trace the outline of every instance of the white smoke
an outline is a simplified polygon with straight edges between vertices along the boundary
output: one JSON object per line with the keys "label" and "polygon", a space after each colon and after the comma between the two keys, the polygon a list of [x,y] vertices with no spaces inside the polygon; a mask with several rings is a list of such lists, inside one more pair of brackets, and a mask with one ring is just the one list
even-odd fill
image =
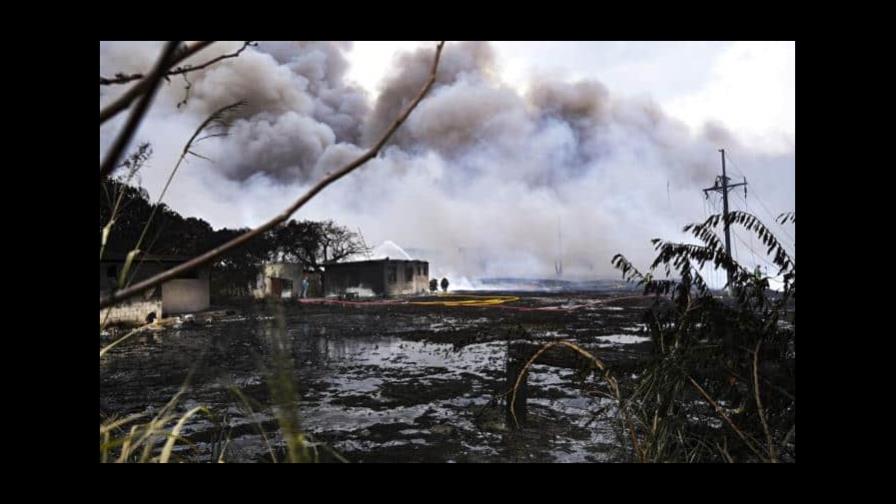
{"label": "white smoke", "polygon": [[[681,226],[704,217],[702,188],[710,186],[719,170],[718,148],[725,147],[751,177],[750,181],[776,213],[794,209],[793,154],[764,154],[739,144],[735,136],[714,124],[694,133],[648,100],[618,99],[599,82],[533,77],[524,95],[497,78],[494,53],[486,42],[446,43],[435,86],[377,158],[324,191],[293,217],[300,219],[331,219],[352,229],[360,228],[369,244],[391,240],[415,251],[413,257],[430,260],[432,276],[462,278],[472,289],[480,277],[554,277],[557,260],[562,262],[564,277],[581,279],[616,276],[609,259],[619,251],[643,267],[652,258],[651,237],[682,239]],[[184,215],[201,217],[216,227],[256,226],[282,210],[320,177],[360,155],[417,93],[428,75],[433,55],[432,47],[399,55],[378,96],[372,98],[346,78],[348,43],[314,42],[263,43],[187,77],[191,84],[186,106],[176,106],[186,97],[182,78],[163,87],[133,142],[151,141],[155,153],[141,180],[155,198],[187,139],[210,112],[231,102],[247,101],[227,137],[204,140],[194,149],[214,162],[193,158],[181,169],[165,201]],[[141,72],[152,66],[161,43],[103,43],[100,52],[101,74]],[[239,49],[242,42],[219,43],[193,57],[195,63]],[[114,137],[126,113],[100,128],[101,154]],[[101,106],[126,89],[126,85],[101,88]]]}

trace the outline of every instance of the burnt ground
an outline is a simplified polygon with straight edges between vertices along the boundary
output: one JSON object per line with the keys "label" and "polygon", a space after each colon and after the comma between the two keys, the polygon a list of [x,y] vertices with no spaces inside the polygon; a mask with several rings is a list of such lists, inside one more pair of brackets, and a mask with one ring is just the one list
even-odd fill
{"label": "burnt ground", "polygon": [[[115,347],[100,359],[100,420],[141,412],[152,414],[168,402],[186,381],[190,383],[177,406],[179,413],[197,405],[207,405],[215,416],[194,416],[183,431],[185,442],[178,443],[175,452],[180,461],[212,461],[221,439],[230,439],[223,459],[233,462],[269,462],[271,457],[259,430],[263,431],[281,460],[284,445],[272,407],[277,357],[286,355],[301,429],[318,444],[320,461],[336,461],[330,449],[351,462],[557,462],[628,460],[628,452],[620,447],[611,401],[592,392],[600,380],[584,379],[572,354],[566,368],[536,362],[528,377],[525,424],[517,429],[506,417],[508,356],[531,355],[538,344],[561,339],[574,342],[603,359],[621,381],[632,375],[650,348],[641,318],[650,301],[627,292],[611,293],[518,294],[522,299],[500,306],[455,307],[376,303],[245,305],[207,323],[185,323],[142,334]],[[254,413],[250,413],[234,389],[247,398]]]}

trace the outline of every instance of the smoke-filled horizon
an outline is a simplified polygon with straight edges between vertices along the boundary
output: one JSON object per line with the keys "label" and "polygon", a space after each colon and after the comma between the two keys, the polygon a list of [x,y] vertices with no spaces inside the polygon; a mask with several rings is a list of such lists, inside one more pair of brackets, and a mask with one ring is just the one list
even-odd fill
{"label": "smoke-filled horizon", "polygon": [[[564,279],[617,278],[609,260],[619,251],[643,267],[654,257],[650,238],[685,239],[680,227],[703,218],[719,200],[705,201],[701,189],[710,186],[720,171],[719,147],[730,153],[729,175],[737,181],[745,174],[750,185],[747,200],[732,191],[732,208],[753,210],[760,215],[794,210],[794,153],[767,152],[740,142],[736,134],[715,123],[693,131],[649,99],[620,97],[597,80],[533,76],[525,86],[511,86],[502,80],[495,50],[486,42],[449,42],[445,46],[435,85],[378,157],[323,191],[292,218],[316,220],[330,219],[361,232],[370,245],[391,241],[431,262],[432,275],[472,278],[493,277],[556,277],[557,263],[562,264]],[[189,99],[183,107],[186,81],[178,76],[162,88],[132,144],[151,142],[154,154],[140,174],[140,183],[156,198],[190,135],[213,110],[240,100],[247,101],[227,135],[202,141],[193,149],[211,161],[194,158],[180,168],[164,202],[185,216],[201,217],[217,228],[255,226],[275,215],[324,175],[357,156],[378,137],[422,86],[432,61],[435,45],[396,55],[376,97],[346,78],[350,43],[338,42],[266,42],[189,76]],[[101,43],[100,62],[102,75],[147,71],[157,57],[161,43]],[[243,44],[220,42],[193,57],[196,63],[238,49]],[[101,156],[128,114],[121,114],[100,129]],[[749,251],[750,236],[742,231],[735,245],[743,262],[764,264]],[[101,87],[101,106],[127,89],[127,85]]]}

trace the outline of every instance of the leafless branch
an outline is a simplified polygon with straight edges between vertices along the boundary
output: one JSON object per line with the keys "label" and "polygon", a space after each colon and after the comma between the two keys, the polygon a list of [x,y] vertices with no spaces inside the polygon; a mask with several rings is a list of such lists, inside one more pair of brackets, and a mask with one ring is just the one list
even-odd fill
{"label": "leafless branch", "polygon": [[643,463],[646,459],[645,455],[638,441],[634,427],[622,399],[617,380],[611,375],[609,370],[603,362],[591,353],[577,345],[567,341],[561,340],[547,343],[540,348],[537,352],[530,357],[518,374],[511,392],[511,396],[509,408],[515,424],[519,429],[519,424],[515,410],[517,391],[524,377],[537,358],[550,348],[556,346],[564,346],[569,348],[593,362],[597,368],[603,372],[603,377],[614,395],[606,395],[616,401],[623,415],[623,420],[631,439],[633,450]]}
{"label": "leafless branch", "polygon": [[767,441],[767,449],[769,454],[769,458],[772,463],[777,463],[777,458],[772,437],[768,426],[764,409],[761,402],[759,385],[758,362],[759,351],[762,341],[759,340],[754,351],[753,366],[753,382],[755,398],[759,415]]}
{"label": "leafless branch", "polygon": [[186,65],[182,67],[178,67],[168,73],[169,76],[173,75],[184,74],[203,69],[217,62],[225,59],[238,57],[247,47],[258,45],[250,41],[246,41],[240,49],[232,53],[226,54],[219,56],[199,65],[194,66],[192,65]]}
{"label": "leafless branch", "polygon": [[437,69],[444,42],[443,40],[437,46],[429,78],[415,98],[385,132],[377,143],[355,160],[325,177],[291,205],[282,212],[267,222],[237,237],[226,243],[188,261],[150,278],[101,298],[99,307],[103,308],[133,296],[149,288],[159,285],[165,281],[203,265],[224,253],[251,240],[282,223],[323,189],[346,175],[376,156],[384,145],[415,108],[435,82]]}
{"label": "leafless branch", "polygon": [[171,41],[165,46],[155,66],[148,77],[135,87],[142,86],[146,83],[143,95],[131,113],[125,125],[108,152],[100,168],[100,175],[101,179],[111,174],[117,167],[118,160],[141,122],[157,90],[166,69],[170,67],[170,62],[180,42]]}
{"label": "leafless branch", "polygon": [[[207,67],[215,63],[224,59],[236,57],[248,47],[257,45],[247,40],[242,47],[233,53],[222,55],[202,64],[194,66],[188,65],[182,67],[178,67],[166,73],[166,77],[193,72]],[[107,85],[124,84],[136,80],[144,78],[144,74],[140,73],[127,75],[122,73],[117,73],[114,78],[108,78],[100,76],[99,81],[99,85]]]}
{"label": "leafless branch", "polygon": [[726,415],[722,409],[706,392],[692,377],[688,376],[687,378],[691,384],[706,401],[713,407],[716,412],[735,432],[741,439],[748,448],[762,460],[766,460],[762,453],[757,449],[755,444],[748,439],[746,434],[734,424],[732,420]]}
{"label": "leafless branch", "polygon": [[[147,91],[153,82],[150,74],[123,94],[117,99],[100,112],[100,125],[120,112],[125,109],[139,96]],[[171,61],[162,71],[164,76],[164,72],[168,69],[195,54],[199,51],[212,44],[214,41],[202,41],[194,44],[188,47]]]}
{"label": "leafless branch", "polygon": [[186,74],[181,74],[181,75],[186,83],[186,85],[184,89],[185,93],[184,99],[177,103],[177,107],[178,109],[182,106],[186,105],[189,99],[190,95],[190,91],[192,87],[192,84],[187,77]]}

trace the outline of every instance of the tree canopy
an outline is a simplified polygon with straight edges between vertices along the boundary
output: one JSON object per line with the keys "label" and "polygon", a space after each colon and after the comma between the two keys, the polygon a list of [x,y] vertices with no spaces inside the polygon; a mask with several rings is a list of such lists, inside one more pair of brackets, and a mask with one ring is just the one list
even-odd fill
{"label": "tree canopy", "polygon": [[[131,251],[146,229],[141,248],[147,254],[191,257],[200,254],[220,245],[247,231],[247,228],[221,228],[216,230],[207,222],[200,218],[182,216],[163,203],[157,205],[151,202],[146,190],[128,183],[133,177],[135,169],[127,175],[103,181],[100,193],[100,216],[99,227],[102,257],[123,256]],[[300,262],[307,268],[316,269],[329,262],[337,262],[368,250],[360,234],[332,221],[301,221],[291,220],[247,243],[220,256],[212,265],[218,279],[241,289],[254,281],[258,266],[267,261],[289,261]]]}

